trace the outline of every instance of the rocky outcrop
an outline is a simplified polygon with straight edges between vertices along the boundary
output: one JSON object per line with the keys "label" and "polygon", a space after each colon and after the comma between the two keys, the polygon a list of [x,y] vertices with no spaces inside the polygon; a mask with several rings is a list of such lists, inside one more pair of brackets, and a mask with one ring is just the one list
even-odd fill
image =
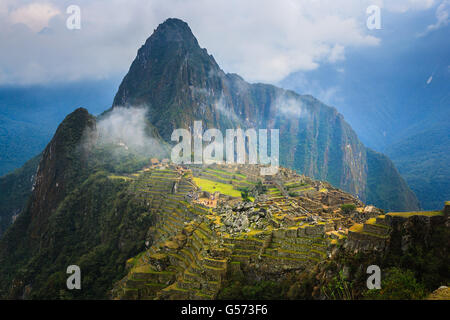
{"label": "rocky outcrop", "polygon": [[380,215],[375,218],[371,218],[362,224],[356,224],[349,229],[348,234],[348,239],[344,245],[349,250],[354,252],[363,251],[385,251],[392,250],[392,247],[398,247],[404,253],[410,248],[414,246],[417,241],[426,245],[431,242],[431,238],[435,229],[440,226],[448,226],[448,204],[442,211],[428,212],[409,212],[389,213],[385,215]]}

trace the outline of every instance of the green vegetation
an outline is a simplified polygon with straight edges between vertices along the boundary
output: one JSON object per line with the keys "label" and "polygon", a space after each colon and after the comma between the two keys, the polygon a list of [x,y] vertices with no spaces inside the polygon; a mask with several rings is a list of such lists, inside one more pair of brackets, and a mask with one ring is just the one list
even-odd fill
{"label": "green vegetation", "polygon": [[0,238],[12,222],[12,216],[20,213],[24,208],[31,193],[32,185],[34,180],[33,177],[36,173],[40,158],[40,156],[36,156],[27,162],[23,167],[12,172],[0,178]]}
{"label": "green vegetation", "polygon": [[249,202],[251,201],[249,197],[249,192],[247,188],[245,188],[241,190],[241,196],[244,202]]}
{"label": "green vegetation", "polygon": [[224,175],[228,176],[233,179],[236,179],[237,177],[242,179],[246,179],[246,176],[240,173],[233,173],[222,170],[216,169],[206,169],[207,172],[212,172],[220,174],[218,175]]}
{"label": "green vegetation", "polygon": [[237,300],[235,299],[244,300],[277,300],[282,299],[285,294],[288,287],[286,283],[277,282],[273,281],[256,281],[244,280],[242,277],[238,280],[233,280],[226,283],[224,287],[219,293],[217,299],[222,300]]}
{"label": "green vegetation", "polygon": [[424,211],[422,212],[392,212],[388,213],[388,215],[401,217],[408,218],[412,216],[425,216],[430,217],[434,216],[443,215],[443,212],[441,211]]}
{"label": "green vegetation", "polygon": [[439,126],[435,125],[426,127],[418,126],[417,130],[411,131],[411,134],[392,145],[386,151],[388,156],[393,160],[399,171],[419,199],[422,208],[426,210],[435,210],[441,207],[443,201],[450,199],[450,157],[450,137],[449,132],[450,128],[446,117],[442,117],[443,124]]}
{"label": "green vegetation", "polygon": [[342,270],[338,274],[333,277],[331,281],[321,288],[323,295],[329,300],[352,300],[354,299],[352,291],[352,283],[346,280],[343,275]]}
{"label": "green vegetation", "polygon": [[[145,208],[126,191],[130,182],[120,179],[109,179],[107,172],[99,172],[92,175],[77,188],[71,191],[49,219],[49,233],[43,237],[44,248],[40,251],[28,249],[23,240],[11,237],[18,234],[18,230],[24,227],[31,213],[27,211],[19,218],[20,222],[14,225],[4,239],[10,248],[17,248],[4,261],[0,268],[0,273],[4,276],[0,277],[0,296],[18,297],[22,292],[7,292],[7,283],[14,277],[26,283],[32,282],[34,286],[31,298],[50,299],[84,299],[107,298],[108,291],[112,288],[113,283],[125,275],[125,263],[128,258],[143,250],[143,240],[148,228],[152,223],[152,217]],[[83,273],[82,284],[83,290],[61,291],[67,278],[65,271],[66,267],[72,264],[79,265]]]}
{"label": "green vegetation", "polygon": [[356,211],[356,205],[352,204],[343,204],[341,207],[341,211],[345,214],[349,214],[353,212],[355,209]]}
{"label": "green vegetation", "polygon": [[415,277],[425,288],[429,293],[440,286],[450,284],[450,271],[448,267],[450,263],[450,258],[448,252],[450,240],[450,233],[448,229],[445,225],[439,226],[433,229],[433,231],[426,239],[420,225],[416,224],[410,232],[415,236],[411,240],[410,245],[406,251],[402,251],[402,234],[397,233],[391,238],[392,248],[385,257],[385,265],[389,267],[397,267],[403,269],[408,269],[412,271]]}
{"label": "green vegetation", "polygon": [[285,184],[285,187],[289,195],[293,197],[299,196],[301,192],[304,192],[309,190],[313,190],[313,188],[305,182],[297,183],[299,182],[293,182]]}
{"label": "green vegetation", "polygon": [[120,179],[127,180],[131,180],[133,179],[127,176],[120,176],[112,174],[112,175],[107,176],[111,179]]}
{"label": "green vegetation", "polygon": [[226,195],[234,197],[241,197],[241,193],[237,190],[230,184],[226,184],[209,180],[202,178],[200,178],[194,177],[193,180],[195,183],[197,185],[205,191],[210,193],[219,192],[225,195]]}
{"label": "green vegetation", "polygon": [[295,182],[289,182],[291,183],[286,183],[285,186],[287,189],[297,188],[300,187],[307,186],[308,184],[304,182],[299,183]]}
{"label": "green vegetation", "polygon": [[280,191],[281,190],[277,190],[279,189],[275,187],[273,188],[269,188],[267,192],[268,195],[276,197],[276,196],[280,196],[282,195]]}
{"label": "green vegetation", "polygon": [[254,189],[254,193],[261,194],[263,194],[267,192],[267,187],[264,185],[263,184],[261,180],[258,180],[258,181],[255,186]]}
{"label": "green vegetation", "polygon": [[89,162],[90,170],[97,171],[101,170],[113,173],[122,174],[130,174],[136,172],[149,163],[149,157],[141,156],[127,151],[120,147],[113,145],[103,145],[101,146],[95,146],[91,152],[89,158]]}
{"label": "green vegetation", "polygon": [[[116,162],[81,143],[83,132],[95,124],[95,119],[83,109],[77,109],[63,121],[49,145],[43,153],[39,168],[45,173],[36,188],[45,195],[45,199],[39,198],[33,200],[4,235],[0,243],[0,297],[17,298],[23,296],[24,285],[32,283],[33,289],[29,298],[42,299],[75,298],[79,299],[106,298],[114,282],[124,276],[126,260],[141,251],[144,245],[143,240],[149,227],[153,224],[152,216],[143,205],[128,188],[132,180],[108,178],[118,173],[134,169],[139,163],[138,157],[130,157],[124,168],[120,160]],[[85,290],[77,291],[64,291],[67,276],[65,272],[68,265],[78,264],[83,271],[82,285]],[[23,285],[10,287],[13,280]],[[101,170],[106,167],[112,167],[115,172]]]}
{"label": "green vegetation", "polygon": [[417,300],[425,298],[425,289],[423,285],[417,281],[412,271],[408,270],[404,270],[397,268],[391,268],[385,271],[386,277],[382,280],[381,289],[377,290],[375,288],[364,293],[364,297],[367,299],[380,300]]}
{"label": "green vegetation", "polygon": [[370,204],[374,204],[378,207],[388,211],[415,211],[420,209],[419,201],[416,196],[411,190],[403,178],[401,177],[393,163],[385,155],[376,152],[370,149],[367,149],[367,160],[368,172],[366,196],[366,203]]}

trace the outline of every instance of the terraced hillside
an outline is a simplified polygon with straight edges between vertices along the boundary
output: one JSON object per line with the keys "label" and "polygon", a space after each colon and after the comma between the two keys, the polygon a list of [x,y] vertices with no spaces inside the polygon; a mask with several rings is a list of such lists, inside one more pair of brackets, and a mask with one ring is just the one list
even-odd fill
{"label": "terraced hillside", "polygon": [[[116,284],[111,296],[122,299],[216,299],[225,279],[248,270],[269,277],[284,272],[307,269],[327,258],[337,239],[345,237],[345,228],[353,223],[351,216],[345,216],[340,208],[342,204],[353,203],[363,215],[364,207],[360,201],[326,183],[318,182],[282,167],[276,177],[263,177],[257,174],[259,168],[250,166],[214,166],[210,167],[173,167],[163,170],[154,169],[144,173],[136,180],[135,189],[141,199],[158,218],[156,225],[149,230],[151,242],[145,251],[127,261],[129,271],[126,277]],[[288,189],[295,189],[295,196],[286,195]],[[242,191],[246,192],[251,196],[244,199]]]}

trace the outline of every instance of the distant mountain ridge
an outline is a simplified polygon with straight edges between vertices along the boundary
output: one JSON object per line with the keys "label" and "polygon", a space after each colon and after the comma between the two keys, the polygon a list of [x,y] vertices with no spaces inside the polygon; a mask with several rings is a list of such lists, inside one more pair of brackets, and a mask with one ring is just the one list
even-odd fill
{"label": "distant mountain ridge", "polygon": [[67,115],[79,106],[85,107],[94,115],[103,111],[111,104],[111,97],[115,94],[119,81],[115,78],[107,80],[71,82],[69,83],[34,86],[13,87],[9,86],[0,86],[0,177],[20,167],[29,159],[40,153],[51,139],[57,127]]}
{"label": "distant mountain ridge", "polygon": [[[368,201],[387,210],[419,210],[418,200],[386,156],[369,151],[359,140],[355,133],[334,108],[327,106],[311,96],[305,96],[270,85],[248,83],[236,74],[227,74],[222,71],[212,56],[202,49],[186,23],[178,19],[168,19],[157,28],[153,34],[138,51],[137,56],[123,80],[115,97],[112,108],[123,106],[145,106],[148,110],[148,119],[165,141],[170,141],[171,132],[177,128],[189,128],[195,120],[202,120],[205,127],[223,130],[229,128],[280,128],[281,154],[280,164],[320,180],[326,180],[338,187],[359,196],[361,200]],[[389,167],[388,173],[380,171]],[[388,193],[382,191],[389,189]]]}
{"label": "distant mountain ridge", "polygon": [[450,169],[449,165],[450,159],[450,124],[441,126],[435,125],[427,127],[396,143],[388,147],[386,151],[395,162],[400,172],[411,187],[411,188],[418,196],[422,207],[427,210],[431,210],[436,207],[445,199],[450,199]]}

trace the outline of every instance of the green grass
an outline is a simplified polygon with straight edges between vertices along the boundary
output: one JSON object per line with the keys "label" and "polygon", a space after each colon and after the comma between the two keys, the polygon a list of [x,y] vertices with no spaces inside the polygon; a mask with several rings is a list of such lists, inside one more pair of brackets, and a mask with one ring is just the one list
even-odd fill
{"label": "green grass", "polygon": [[269,188],[267,191],[268,194],[271,195],[281,195],[281,191],[277,188]]}
{"label": "green grass", "polygon": [[216,173],[226,175],[231,177],[234,176],[239,177],[241,178],[246,179],[246,176],[242,174],[238,173],[233,173],[221,170],[215,169],[206,169],[205,171],[215,172]]}
{"label": "green grass", "polygon": [[389,229],[389,226],[381,224],[377,224],[376,222],[376,218],[371,218],[369,219],[364,223],[367,224],[382,228]]}
{"label": "green grass", "polygon": [[363,228],[363,224],[355,224],[349,228],[349,231],[356,232],[362,232]]}
{"label": "green grass", "polygon": [[286,189],[291,189],[306,188],[310,186],[306,183],[289,183],[285,184]]}
{"label": "green grass", "polygon": [[213,181],[201,178],[198,178],[194,177],[193,179],[194,183],[198,186],[204,191],[211,193],[218,192],[222,193],[222,194],[234,197],[241,197],[241,192],[233,188],[234,187],[230,184],[226,184]]}
{"label": "green grass", "polygon": [[417,216],[425,216],[429,217],[443,215],[443,212],[441,211],[425,211],[421,212],[392,212],[388,213],[388,215],[393,216],[398,216],[408,218],[408,217]]}

